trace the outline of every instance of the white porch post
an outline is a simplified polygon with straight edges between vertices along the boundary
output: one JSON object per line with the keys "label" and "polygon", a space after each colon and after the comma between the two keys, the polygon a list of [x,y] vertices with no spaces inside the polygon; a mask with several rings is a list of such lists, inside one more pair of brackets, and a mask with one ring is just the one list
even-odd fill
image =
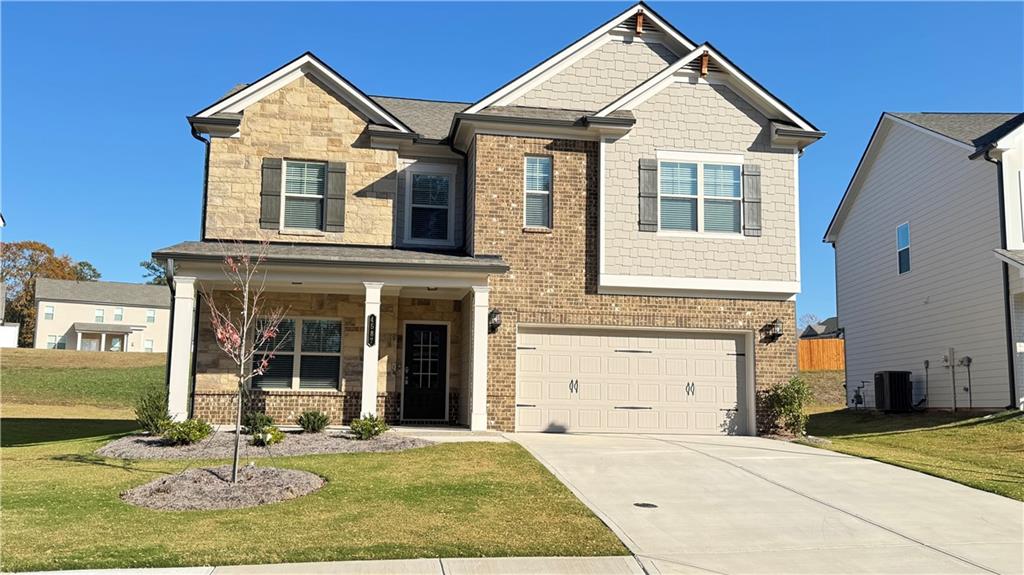
{"label": "white porch post", "polygon": [[76,332],[77,340],[76,346],[76,350],[81,350],[82,348],[82,333],[80,332]]}
{"label": "white porch post", "polygon": [[367,414],[377,415],[378,370],[379,352],[380,313],[382,283],[372,282],[364,282],[365,294],[362,382],[360,417]]}
{"label": "white porch post", "polygon": [[103,352],[106,351],[106,333],[101,333],[100,336],[100,346],[99,351]]}
{"label": "white porch post", "polygon": [[195,299],[195,277],[175,277],[173,281],[175,286],[173,314],[171,325],[172,340],[169,355],[168,409],[173,420],[180,421],[187,419],[188,414],[191,360],[193,342]]}
{"label": "white porch post", "polygon": [[473,286],[472,327],[472,362],[470,392],[470,403],[471,407],[470,430],[475,431],[485,431],[487,427],[487,412],[486,408],[487,392],[488,336],[489,286]]}

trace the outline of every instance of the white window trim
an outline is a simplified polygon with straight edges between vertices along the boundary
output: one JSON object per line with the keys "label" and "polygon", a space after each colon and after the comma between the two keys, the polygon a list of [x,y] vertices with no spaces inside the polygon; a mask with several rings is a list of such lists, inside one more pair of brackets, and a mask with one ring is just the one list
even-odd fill
{"label": "white window trim", "polygon": [[[403,243],[413,245],[435,245],[454,246],[455,209],[454,202],[457,192],[457,168],[454,164],[428,163],[418,161],[407,165],[404,169],[405,190]],[[445,240],[438,240],[422,238],[412,238],[411,233],[411,224],[413,207],[412,194],[413,177],[415,174],[440,175],[449,177],[448,214],[447,236]],[[431,208],[439,208],[439,206],[423,206]]]}
{"label": "white window trim", "polygon": [[155,348],[154,344],[154,340],[150,339],[145,339],[143,343],[143,352],[153,352]]}
{"label": "white window trim", "polygon": [[[695,152],[664,150],[659,150],[656,156],[658,169],[656,174],[658,191],[657,200],[658,236],[675,237],[744,239],[748,238],[743,233],[743,201],[744,195],[742,174],[744,159],[743,155],[712,152]],[[667,230],[661,228],[661,167],[663,162],[688,163],[697,165],[697,196],[670,196],[696,198],[696,210],[697,230]],[[732,198],[712,196],[711,200],[730,200],[738,203],[740,212],[740,229],[736,232],[708,231],[704,229],[704,203],[705,199],[704,188],[704,164],[737,166],[740,170],[740,197]]]}
{"label": "white window trim", "polygon": [[156,323],[156,309],[147,309],[146,316],[146,323]]}
{"label": "white window trim", "polygon": [[[537,154],[525,154],[523,164],[523,226],[527,229],[549,230],[554,228],[553,207],[554,164],[553,156]],[[527,158],[548,158],[550,161],[549,189],[546,191],[532,190],[528,190],[527,185]],[[548,214],[549,225],[545,226],[529,224],[526,220],[527,216],[526,211],[526,199],[529,194],[547,196]]]}
{"label": "white window trim", "polygon": [[[911,253],[912,240],[911,235],[911,228],[908,220],[897,225],[897,240],[896,244],[897,264],[897,272],[898,276],[905,276],[911,273],[913,269],[913,265],[911,261],[908,270],[904,272],[899,270],[899,255],[902,250],[907,250],[909,256]],[[907,234],[908,240],[906,248],[899,248],[899,231],[903,226],[907,226]]]}
{"label": "white window trim", "polygon": [[[325,232],[327,181],[329,176],[327,162],[314,160],[287,160],[282,160],[281,173],[281,186],[280,193],[281,199],[279,209],[279,232],[320,235]],[[298,194],[290,194],[286,193],[287,185],[287,167],[288,163],[319,164],[324,165],[324,193],[320,195]],[[288,197],[307,198],[319,198],[321,205],[321,219],[317,228],[299,228],[286,226],[285,219],[285,210]]]}
{"label": "white window trim", "polygon": [[95,308],[94,313],[94,323],[105,323],[105,310],[102,308]]}
{"label": "white window trim", "polygon": [[[335,393],[341,391],[344,384],[343,362],[345,326],[342,318],[323,316],[285,316],[283,320],[291,320],[295,322],[293,338],[293,350],[275,352],[275,356],[288,355],[293,357],[292,374],[290,388],[264,388],[269,391],[282,390],[289,390],[316,393]],[[303,320],[316,320],[337,321],[341,326],[341,346],[339,352],[335,353],[315,352],[301,352],[302,336],[302,324]],[[338,387],[334,389],[313,389],[300,387],[300,373],[301,361],[303,356],[337,356],[339,365],[338,378]],[[251,377],[248,384],[251,389],[265,389],[255,386]],[[252,362],[259,361],[262,354],[257,353]]]}
{"label": "white window trim", "polygon": [[44,306],[44,311],[43,316],[44,320],[53,320],[55,316],[55,310],[54,306],[50,305]]}
{"label": "white window trim", "polygon": [[124,313],[124,307],[114,307],[114,314],[113,321],[123,321]]}
{"label": "white window trim", "polygon": [[46,349],[57,349],[59,341],[59,336],[55,335],[48,335],[47,340]]}

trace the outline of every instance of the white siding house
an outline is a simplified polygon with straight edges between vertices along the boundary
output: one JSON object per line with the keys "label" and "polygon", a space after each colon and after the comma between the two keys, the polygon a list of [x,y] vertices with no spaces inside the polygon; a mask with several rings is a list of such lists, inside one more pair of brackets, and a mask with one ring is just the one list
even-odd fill
{"label": "white siding house", "polygon": [[[1024,115],[1000,114],[883,114],[824,239],[835,248],[838,319],[846,339],[846,377],[848,401],[862,384],[866,407],[874,407],[873,373],[892,370],[912,372],[915,405],[928,408],[1000,408],[1021,403],[1012,354],[1010,326],[1014,323],[1008,305],[1014,299],[1007,285],[1008,267],[994,252],[1007,247],[1007,221],[1013,219],[1020,228],[1020,209],[1010,215],[1000,206],[1005,194],[1000,185],[1002,166],[993,156],[991,144],[1023,123]],[[1020,310],[1024,313],[1024,296],[1020,296]]]}

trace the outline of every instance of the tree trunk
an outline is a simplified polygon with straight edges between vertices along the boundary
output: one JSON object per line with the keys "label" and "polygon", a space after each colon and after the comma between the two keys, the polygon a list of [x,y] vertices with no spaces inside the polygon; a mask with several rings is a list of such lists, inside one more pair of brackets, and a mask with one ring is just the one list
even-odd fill
{"label": "tree trunk", "polygon": [[238,403],[236,413],[236,435],[235,439],[231,479],[232,483],[237,483],[238,479],[239,457],[240,446],[241,426],[242,412],[243,392],[241,386],[238,387]]}

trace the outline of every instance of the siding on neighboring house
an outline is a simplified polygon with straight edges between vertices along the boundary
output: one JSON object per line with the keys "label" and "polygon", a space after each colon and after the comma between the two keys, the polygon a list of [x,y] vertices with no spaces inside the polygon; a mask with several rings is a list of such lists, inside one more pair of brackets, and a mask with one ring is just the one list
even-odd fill
{"label": "siding on neighboring house", "polygon": [[[793,150],[772,149],[769,141],[768,120],[726,86],[676,82],[632,110],[637,119],[630,136],[605,146],[605,273],[616,275],[774,281],[799,281],[798,271],[795,172],[796,160]],[[762,213],[762,236],[707,234],[703,236],[685,236],[639,231],[639,161],[643,158],[655,159],[659,150],[742,154],[744,163],[760,164],[761,171]]]}
{"label": "siding on neighboring house", "polygon": [[[957,357],[972,356],[971,374],[974,406],[994,408],[1008,405],[1009,398],[1001,267],[991,252],[1000,246],[996,172],[991,163],[967,160],[969,150],[900,124],[894,124],[887,133],[879,132],[879,151],[867,170],[835,241],[838,318],[846,336],[846,369],[849,394],[862,381],[871,381],[876,370],[912,370],[916,402],[925,393],[923,361],[930,361],[928,407],[952,407],[951,373],[941,363],[949,347],[955,348]],[[898,225],[910,222],[911,272],[898,275],[896,237]],[[874,406],[873,382],[865,385],[866,405]],[[957,367],[957,384],[961,388],[967,384],[966,369]],[[969,395],[961,389],[957,396],[958,407],[966,407]]]}
{"label": "siding on neighboring house", "polygon": [[[104,326],[132,326],[138,329],[127,335],[126,352],[144,352],[146,340],[153,340],[153,352],[163,353],[167,351],[170,316],[170,310],[166,307],[133,306],[122,304],[73,302],[44,300],[37,300],[37,316],[35,336],[33,345],[37,349],[47,349],[49,336],[64,337],[65,349],[75,351],[77,344],[77,336],[73,328],[74,323],[95,323],[95,310],[99,308],[104,310]],[[54,319],[46,320],[44,313],[46,306],[54,306]],[[148,309],[155,309],[155,320],[152,324],[146,321]],[[123,308],[123,319],[119,321],[114,320],[114,314],[117,307]]]}
{"label": "siding on neighboring house", "polygon": [[512,105],[520,106],[570,109],[596,112],[666,67],[679,57],[662,43],[648,43],[641,40],[624,41],[615,37],[513,101]]}

